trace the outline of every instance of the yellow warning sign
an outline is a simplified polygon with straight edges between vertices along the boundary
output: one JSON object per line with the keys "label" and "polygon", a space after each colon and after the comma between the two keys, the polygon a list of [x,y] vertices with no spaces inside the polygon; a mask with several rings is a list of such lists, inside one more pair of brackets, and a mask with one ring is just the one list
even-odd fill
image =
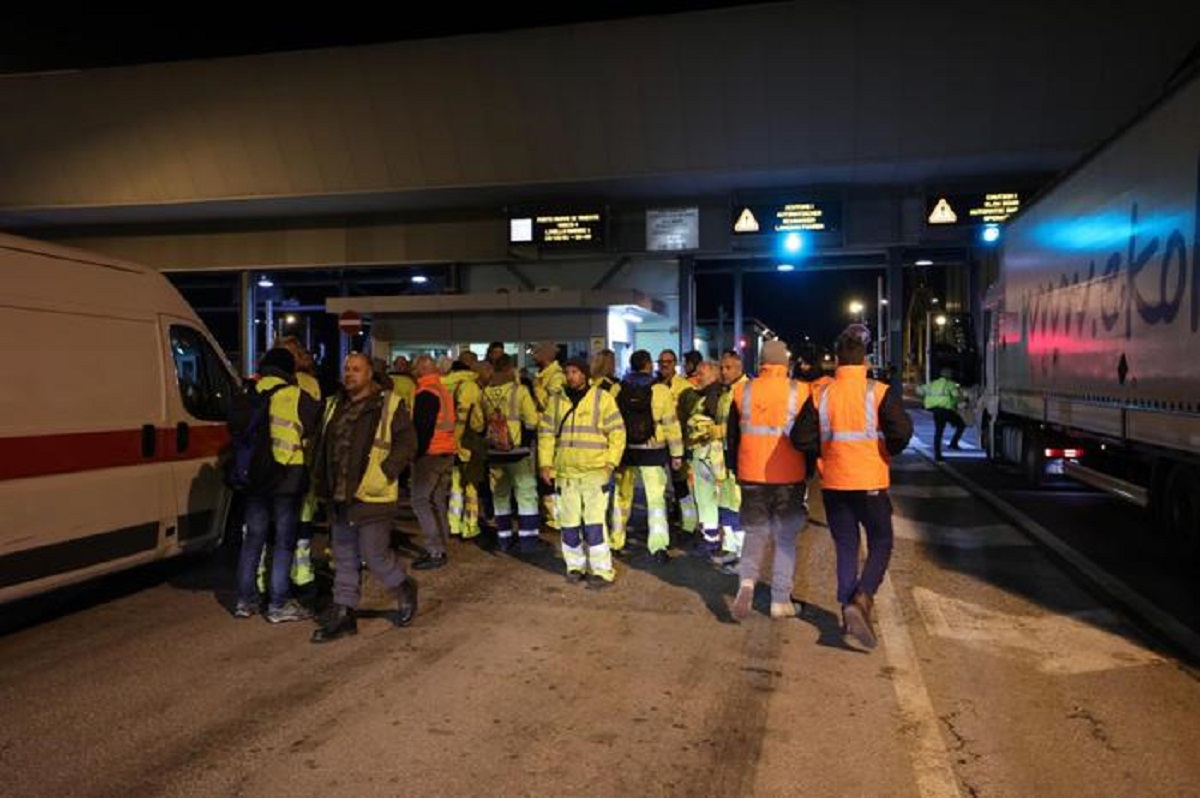
{"label": "yellow warning sign", "polygon": [[946,198],[939,198],[933,210],[928,217],[928,224],[952,224],[957,222],[957,215],[952,208]]}
{"label": "yellow warning sign", "polygon": [[760,228],[759,224],[749,207],[743,209],[734,227],[735,233],[751,233],[758,232]]}

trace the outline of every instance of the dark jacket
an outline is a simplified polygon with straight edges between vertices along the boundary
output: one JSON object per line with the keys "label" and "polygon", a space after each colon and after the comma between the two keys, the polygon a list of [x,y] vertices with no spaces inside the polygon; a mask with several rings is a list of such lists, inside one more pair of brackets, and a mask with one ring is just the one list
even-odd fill
{"label": "dark jacket", "polygon": [[[349,464],[348,481],[348,493],[352,496],[363,478],[384,405],[385,392],[377,391],[362,401],[366,403],[351,428],[347,460]],[[350,399],[341,391],[336,398],[337,405],[332,416],[321,432],[312,469],[315,492],[318,497],[327,500],[333,499],[338,464],[334,462],[336,455],[338,422],[350,406]],[[391,427],[392,445],[390,453],[382,462],[382,470],[389,480],[396,479],[414,457],[416,442],[411,420],[402,406],[394,415]],[[378,514],[391,515],[396,510],[393,505],[371,505],[361,502],[353,502],[352,519]]]}

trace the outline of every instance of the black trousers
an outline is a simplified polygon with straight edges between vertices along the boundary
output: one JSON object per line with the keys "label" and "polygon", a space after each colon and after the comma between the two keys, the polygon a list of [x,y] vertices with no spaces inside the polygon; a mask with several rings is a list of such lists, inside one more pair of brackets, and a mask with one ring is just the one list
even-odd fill
{"label": "black trousers", "polygon": [[936,460],[942,460],[941,446],[945,429],[948,424],[956,428],[950,444],[951,448],[956,448],[965,430],[965,423],[959,414],[954,410],[943,408],[933,408],[932,410],[935,426],[934,451]]}

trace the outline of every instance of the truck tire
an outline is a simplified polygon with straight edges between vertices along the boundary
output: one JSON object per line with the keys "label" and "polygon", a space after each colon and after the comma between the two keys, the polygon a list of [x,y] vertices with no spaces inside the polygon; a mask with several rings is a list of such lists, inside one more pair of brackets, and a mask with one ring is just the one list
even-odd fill
{"label": "truck tire", "polygon": [[1045,475],[1045,456],[1043,438],[1040,432],[1027,426],[1021,432],[1021,467],[1025,480],[1033,487],[1039,487],[1043,484]]}
{"label": "truck tire", "polygon": [[1176,465],[1168,477],[1162,508],[1166,529],[1174,543],[1187,558],[1194,562],[1200,554],[1200,475],[1194,467],[1183,465]]}

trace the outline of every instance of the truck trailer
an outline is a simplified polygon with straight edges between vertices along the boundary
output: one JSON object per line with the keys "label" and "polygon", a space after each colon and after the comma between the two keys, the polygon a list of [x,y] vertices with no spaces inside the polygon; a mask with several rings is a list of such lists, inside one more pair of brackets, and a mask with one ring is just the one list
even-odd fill
{"label": "truck trailer", "polygon": [[1019,463],[1030,482],[1039,483],[1048,470],[1060,472],[1148,508],[1148,526],[1171,536],[1190,557],[1200,552],[1200,251],[1200,74],[1193,66],[1153,106],[1058,179],[1008,222],[999,251],[999,275],[984,297],[984,379],[979,410],[980,438],[990,457]]}

